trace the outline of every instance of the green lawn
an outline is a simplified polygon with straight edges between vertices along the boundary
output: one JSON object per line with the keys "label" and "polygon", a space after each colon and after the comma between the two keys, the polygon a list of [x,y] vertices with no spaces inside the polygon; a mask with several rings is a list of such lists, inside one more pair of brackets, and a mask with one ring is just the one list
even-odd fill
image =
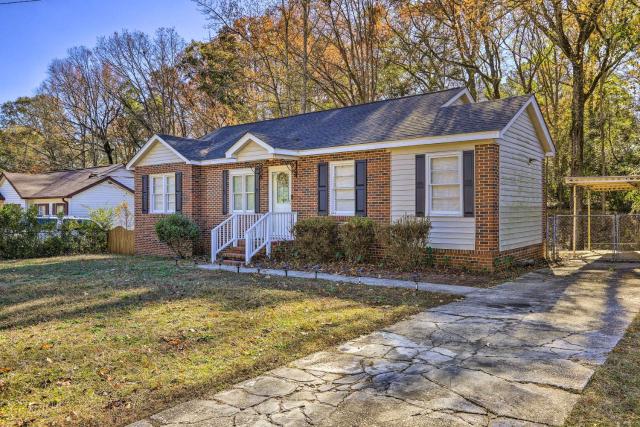
{"label": "green lawn", "polygon": [[302,356],[392,323],[424,308],[452,301],[455,297],[396,289],[374,288],[317,281],[262,277],[220,272],[205,272],[190,266],[176,267],[172,261],[151,258],[87,256],[0,262],[0,425],[123,425],[183,400],[226,386]]}
{"label": "green lawn", "polygon": [[628,329],[624,337],[608,357],[606,363],[597,369],[566,423],[567,426],[640,426],[640,316],[637,316]]}

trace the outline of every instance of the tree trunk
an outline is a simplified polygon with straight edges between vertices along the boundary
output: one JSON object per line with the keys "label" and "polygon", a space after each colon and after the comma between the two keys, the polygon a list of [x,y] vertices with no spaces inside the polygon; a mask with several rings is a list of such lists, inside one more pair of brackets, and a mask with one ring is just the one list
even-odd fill
{"label": "tree trunk", "polygon": [[[582,176],[584,172],[583,167],[584,137],[584,115],[586,99],[584,92],[584,70],[581,61],[572,65],[573,74],[571,127],[570,134],[572,151],[571,164],[571,176]],[[581,187],[577,187],[577,197],[575,209],[573,197],[571,200],[572,213],[575,212],[577,216],[583,213],[583,191]],[[576,241],[576,246],[581,249],[584,245],[584,239],[579,226]]]}

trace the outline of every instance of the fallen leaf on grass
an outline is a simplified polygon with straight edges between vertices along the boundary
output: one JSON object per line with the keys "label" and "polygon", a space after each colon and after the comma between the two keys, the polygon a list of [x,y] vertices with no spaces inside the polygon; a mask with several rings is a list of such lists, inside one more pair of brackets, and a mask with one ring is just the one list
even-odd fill
{"label": "fallen leaf on grass", "polygon": [[12,370],[11,368],[5,367],[0,367],[0,374],[5,373],[11,372]]}
{"label": "fallen leaf on grass", "polygon": [[40,348],[42,349],[40,350],[48,350],[52,348],[53,348],[53,344],[47,343],[43,344],[42,344]]}

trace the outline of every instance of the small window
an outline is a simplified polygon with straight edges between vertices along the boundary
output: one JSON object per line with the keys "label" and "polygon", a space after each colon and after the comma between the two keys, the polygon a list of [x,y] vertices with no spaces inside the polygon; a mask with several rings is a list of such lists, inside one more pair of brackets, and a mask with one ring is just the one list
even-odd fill
{"label": "small window", "polygon": [[330,188],[331,186],[330,198],[331,214],[338,216],[353,216],[355,213],[355,165],[353,161],[337,162],[330,164]]}
{"label": "small window", "polygon": [[435,215],[460,215],[462,212],[462,178],[460,161],[461,157],[457,155],[451,156],[436,156],[430,157],[429,174],[429,186],[430,214]]}
{"label": "small window", "polygon": [[36,204],[37,210],[38,211],[37,215],[41,217],[49,216],[49,204]]}
{"label": "small window", "polygon": [[65,204],[63,203],[55,203],[53,206],[53,215],[65,215],[66,213]]}
{"label": "small window", "polygon": [[253,172],[249,170],[243,170],[241,171],[231,171],[231,200],[232,210],[235,212],[255,212],[255,177]]}
{"label": "small window", "polygon": [[172,174],[152,175],[150,178],[150,190],[151,212],[154,213],[171,213],[175,212],[175,174],[171,173]]}

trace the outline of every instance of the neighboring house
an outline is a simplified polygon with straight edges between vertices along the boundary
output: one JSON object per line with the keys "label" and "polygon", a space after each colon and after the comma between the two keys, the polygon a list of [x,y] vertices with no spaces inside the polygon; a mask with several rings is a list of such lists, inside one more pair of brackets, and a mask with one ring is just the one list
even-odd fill
{"label": "neighboring house", "polygon": [[[0,173],[0,204],[16,204],[24,208],[36,206],[38,210],[38,215],[43,217],[61,214],[67,216],[84,218],[88,217],[91,209],[104,208],[114,208],[126,201],[132,214],[134,210],[134,201],[133,188],[134,180],[133,173],[120,164],[109,166],[75,170],[69,170],[38,174],[32,174],[4,172]],[[120,217],[117,225],[124,225]],[[129,227],[134,226],[132,217]]]}
{"label": "neighboring house", "polygon": [[168,254],[168,249],[157,240],[153,225],[166,214],[177,210],[194,219],[203,232],[198,251],[207,252],[212,248],[214,257],[227,245],[247,241],[247,255],[251,256],[261,245],[291,238],[288,227],[298,219],[326,215],[342,220],[354,215],[365,215],[385,224],[407,215],[429,217],[432,223],[430,242],[438,258],[446,257],[452,264],[477,269],[493,269],[500,258],[529,259],[543,257],[543,238],[545,230],[544,158],[555,154],[555,149],[535,98],[530,95],[476,103],[465,88],[443,91],[221,128],[199,139],[188,139],[162,135],[153,136],[127,165],[135,171],[136,199],[136,252],[142,254]]}

